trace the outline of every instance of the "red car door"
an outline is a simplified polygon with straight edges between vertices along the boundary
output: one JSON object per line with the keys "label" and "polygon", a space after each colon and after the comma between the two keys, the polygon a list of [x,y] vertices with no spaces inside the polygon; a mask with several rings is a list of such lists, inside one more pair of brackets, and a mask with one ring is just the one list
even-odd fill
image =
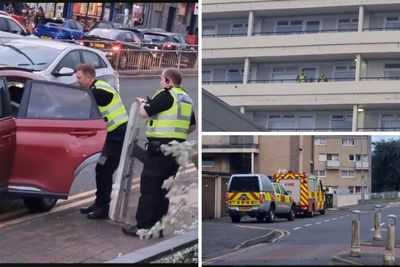
{"label": "red car door", "polygon": [[90,91],[75,86],[44,81],[27,81],[20,108],[16,119],[17,135],[16,154],[9,185],[8,191],[14,193],[41,195],[52,195],[58,198],[67,198],[74,177],[74,173],[83,161],[101,152],[106,136],[105,122],[101,117],[94,99]]}
{"label": "red car door", "polygon": [[6,191],[11,171],[14,158],[15,147],[16,137],[16,130],[15,119],[11,115],[11,110],[9,97],[6,88],[6,81],[2,78],[0,78],[0,192]]}

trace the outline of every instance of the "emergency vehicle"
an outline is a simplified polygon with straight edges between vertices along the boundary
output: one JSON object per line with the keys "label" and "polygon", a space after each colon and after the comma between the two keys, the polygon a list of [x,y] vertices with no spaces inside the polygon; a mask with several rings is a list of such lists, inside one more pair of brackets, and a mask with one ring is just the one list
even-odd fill
{"label": "emergency vehicle", "polygon": [[237,223],[246,215],[252,218],[257,218],[257,221],[262,222],[266,221],[271,223],[275,220],[275,216],[284,217],[291,221],[295,220],[295,203],[283,187],[278,184],[273,184],[266,175],[260,174],[234,174],[229,179],[226,197],[226,201],[229,215],[233,223]]}
{"label": "emergency vehicle", "polygon": [[321,215],[325,214],[325,192],[323,188],[321,179],[313,175],[308,175],[305,173],[300,173],[290,172],[283,171],[285,172],[279,172],[273,175],[273,178],[277,184],[278,183],[284,187],[289,194],[294,200],[296,204],[296,213],[303,213],[311,217],[313,216],[315,212],[320,212]]}

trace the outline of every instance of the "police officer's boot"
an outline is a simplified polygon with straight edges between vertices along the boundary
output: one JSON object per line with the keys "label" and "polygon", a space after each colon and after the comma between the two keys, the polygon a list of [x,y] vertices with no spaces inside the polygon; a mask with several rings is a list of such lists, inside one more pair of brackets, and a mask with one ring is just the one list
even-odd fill
{"label": "police officer's boot", "polygon": [[87,214],[93,212],[96,208],[95,203],[93,203],[93,204],[87,207],[82,207],[80,210],[81,213],[83,214]]}
{"label": "police officer's boot", "polygon": [[109,210],[109,205],[105,205],[107,206],[97,207],[96,206],[95,210],[87,214],[87,218],[90,219],[104,219],[108,218]]}

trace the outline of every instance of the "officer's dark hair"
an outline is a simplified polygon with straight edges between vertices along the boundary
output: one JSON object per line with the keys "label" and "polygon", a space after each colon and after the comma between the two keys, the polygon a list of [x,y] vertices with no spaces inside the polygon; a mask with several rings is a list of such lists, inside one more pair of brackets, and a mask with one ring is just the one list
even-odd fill
{"label": "officer's dark hair", "polygon": [[78,64],[76,68],[76,72],[81,71],[84,75],[88,75],[93,78],[97,77],[96,76],[95,69],[93,65],[91,64]]}
{"label": "officer's dark hair", "polygon": [[164,78],[167,80],[170,79],[173,83],[175,85],[180,85],[182,81],[182,76],[179,70],[175,68],[168,68],[163,71]]}

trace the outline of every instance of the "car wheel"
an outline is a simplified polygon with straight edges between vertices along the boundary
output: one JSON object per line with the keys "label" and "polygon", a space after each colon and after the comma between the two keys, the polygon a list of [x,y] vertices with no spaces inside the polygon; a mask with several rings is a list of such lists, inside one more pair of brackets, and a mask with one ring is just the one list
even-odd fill
{"label": "car wheel", "polygon": [[25,205],[30,211],[35,212],[46,212],[51,210],[55,205],[57,201],[57,199],[52,197],[41,197],[43,198],[35,197],[30,197],[28,198],[24,198],[23,200]]}
{"label": "car wheel", "polygon": [[233,223],[239,223],[241,219],[241,215],[239,214],[231,214],[230,217]]}
{"label": "car wheel", "polygon": [[266,220],[269,223],[273,223],[275,219],[275,206],[271,205],[271,206],[268,212]]}
{"label": "car wheel", "polygon": [[261,213],[257,215],[257,221],[261,223],[265,221],[265,214],[263,213]]}
{"label": "car wheel", "polygon": [[290,212],[289,210],[288,218],[287,216],[288,221],[294,221],[295,219],[296,214],[295,209],[294,205],[293,207],[292,205]]}

